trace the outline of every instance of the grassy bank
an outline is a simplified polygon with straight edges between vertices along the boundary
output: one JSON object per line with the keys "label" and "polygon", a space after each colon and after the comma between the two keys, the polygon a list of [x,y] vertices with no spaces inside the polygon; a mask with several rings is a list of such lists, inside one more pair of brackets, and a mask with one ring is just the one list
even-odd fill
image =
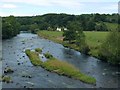
{"label": "grassy bank", "polygon": [[[86,37],[86,41],[89,46],[90,50],[89,54],[93,56],[98,57],[98,52],[99,46],[100,46],[103,41],[104,43],[104,41],[108,34],[108,32],[98,32],[88,31],[83,32],[85,33]],[[51,40],[55,42],[63,44],[63,45],[74,49],[79,51],[79,49],[75,44],[71,44],[63,42],[63,37],[62,36],[63,32],[51,31],[40,31],[39,30],[38,35],[50,40]]]}
{"label": "grassy bank", "polygon": [[96,83],[96,79],[93,77],[88,76],[80,72],[79,69],[78,69],[72,65],[66,62],[62,61],[59,60],[55,58],[50,54],[48,53],[44,54],[47,59],[49,59],[45,62],[42,62],[42,61],[39,56],[38,53],[39,52],[27,50],[25,52],[26,54],[29,58],[32,64],[36,66],[40,66],[47,70],[51,72],[54,72],[60,75],[66,76],[72,78],[79,80],[83,82],[91,84],[95,84]]}
{"label": "grassy bank", "polygon": [[33,65],[38,66],[42,65],[42,61],[40,60],[38,52],[30,51],[28,48],[25,52],[27,56],[28,56],[30,60]]}

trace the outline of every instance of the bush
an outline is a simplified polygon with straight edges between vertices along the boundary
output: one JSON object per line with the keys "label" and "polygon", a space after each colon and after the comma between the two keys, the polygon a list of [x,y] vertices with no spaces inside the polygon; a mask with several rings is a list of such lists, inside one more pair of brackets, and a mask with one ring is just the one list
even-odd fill
{"label": "bush", "polygon": [[99,51],[99,57],[103,60],[107,61],[113,64],[120,64],[120,55],[119,57],[120,53],[120,41],[119,43],[120,39],[120,32],[119,32],[115,30],[115,31],[110,32],[110,33],[107,38],[105,42],[101,45],[101,47]]}
{"label": "bush", "polygon": [[25,51],[26,54],[29,58],[32,64],[36,66],[40,66],[42,63],[42,62],[39,57],[39,54],[37,52],[31,51],[28,49]]}
{"label": "bush", "polygon": [[81,52],[87,55],[88,55],[88,54],[90,50],[89,46],[88,45],[84,45],[86,46],[82,47]]}
{"label": "bush", "polygon": [[30,53],[30,49],[26,49],[25,52],[27,55]]}
{"label": "bush", "polygon": [[50,59],[54,57],[48,52],[44,54],[47,59]]}
{"label": "bush", "polygon": [[36,48],[35,51],[39,53],[43,52],[42,51],[42,49],[40,48]]}

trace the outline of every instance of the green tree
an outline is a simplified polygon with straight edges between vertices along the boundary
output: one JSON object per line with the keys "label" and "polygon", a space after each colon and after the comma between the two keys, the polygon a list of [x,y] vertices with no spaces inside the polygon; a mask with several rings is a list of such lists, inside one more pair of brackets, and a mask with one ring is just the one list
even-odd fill
{"label": "green tree", "polygon": [[102,22],[100,23],[99,23],[95,26],[95,30],[98,31],[108,31],[108,29],[106,25]]}
{"label": "green tree", "polygon": [[32,33],[36,33],[39,29],[37,24],[33,24],[29,26],[31,27],[29,28],[31,32]]}
{"label": "green tree", "polygon": [[91,20],[87,22],[86,29],[87,31],[91,31],[95,30],[96,23],[92,20]]}
{"label": "green tree", "polygon": [[106,61],[107,61],[114,64],[120,64],[120,32],[117,30],[113,30],[115,31],[111,31],[106,40],[101,46],[99,53],[100,58],[105,60]]}
{"label": "green tree", "polygon": [[65,31],[64,32],[63,36],[65,37],[64,40],[67,41],[65,40],[69,41],[69,43],[73,42],[72,43],[74,42],[76,45],[77,46],[78,46],[80,51],[83,53],[88,54],[89,50],[89,49],[85,41],[85,36],[83,32],[83,28],[81,27],[81,23],[76,21],[74,22],[69,23],[69,24],[67,28],[69,30]]}
{"label": "green tree", "polygon": [[2,28],[2,38],[5,39],[10,38],[17,35],[18,34],[20,29],[20,25],[16,20],[14,16],[10,16],[8,17],[3,19],[2,22],[3,23]]}
{"label": "green tree", "polygon": [[64,39],[62,40],[66,41],[70,41],[68,42],[71,43],[76,39],[76,32],[78,29],[76,28],[80,26],[77,26],[75,22],[69,22],[68,27],[67,25],[67,30],[63,32],[65,33],[63,33]]}

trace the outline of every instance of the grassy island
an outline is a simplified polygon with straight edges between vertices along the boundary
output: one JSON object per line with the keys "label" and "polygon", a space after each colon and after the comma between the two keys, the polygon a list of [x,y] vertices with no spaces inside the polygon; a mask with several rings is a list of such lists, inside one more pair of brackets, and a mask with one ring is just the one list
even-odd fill
{"label": "grassy island", "polygon": [[96,82],[96,79],[94,77],[88,76],[80,72],[79,69],[78,69],[71,64],[68,63],[64,61],[61,61],[55,58],[49,53],[48,52],[44,54],[45,56],[48,60],[44,62],[43,63],[39,56],[38,51],[37,53],[35,49],[35,51],[30,51],[28,48],[25,52],[26,54],[29,58],[32,64],[36,66],[40,66],[47,70],[51,72],[54,72],[60,75],[67,76],[67,77],[76,79],[86,83],[93,84],[97,83]]}

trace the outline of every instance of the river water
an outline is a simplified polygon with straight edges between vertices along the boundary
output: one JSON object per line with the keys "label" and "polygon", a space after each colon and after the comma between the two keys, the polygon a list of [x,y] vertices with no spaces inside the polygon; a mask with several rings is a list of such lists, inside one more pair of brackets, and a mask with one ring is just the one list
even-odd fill
{"label": "river water", "polygon": [[[26,33],[21,32],[20,34],[15,37],[11,39],[5,40],[3,40],[2,45],[3,50],[2,51],[3,55],[2,56],[2,66],[3,72],[5,68],[8,67],[12,68],[14,71],[14,73],[8,74],[7,75],[12,77],[13,83],[8,83],[10,84],[4,83],[2,83],[3,88],[21,88],[25,87],[38,88],[118,88],[119,86],[120,76],[116,73],[118,73],[118,67],[110,65],[110,64],[103,62],[93,57],[88,56],[84,55],[79,52],[72,49],[66,48],[63,45],[59,44],[53,42],[42,38],[43,37],[38,37],[36,34]],[[66,61],[72,64],[78,68],[79,68],[81,72],[85,73],[88,75],[95,77],[97,81],[96,84],[97,85],[92,85],[81,82],[82,81],[72,79],[64,76],[60,76],[55,73],[52,73],[47,71],[40,67],[37,67],[33,66],[28,58],[24,53],[25,49],[30,49],[32,50],[36,48],[42,48],[44,53],[48,51],[55,57],[61,60]],[[32,78],[24,77],[22,76],[24,75],[30,75],[31,77]],[[23,42],[24,40],[24,44]]]}

